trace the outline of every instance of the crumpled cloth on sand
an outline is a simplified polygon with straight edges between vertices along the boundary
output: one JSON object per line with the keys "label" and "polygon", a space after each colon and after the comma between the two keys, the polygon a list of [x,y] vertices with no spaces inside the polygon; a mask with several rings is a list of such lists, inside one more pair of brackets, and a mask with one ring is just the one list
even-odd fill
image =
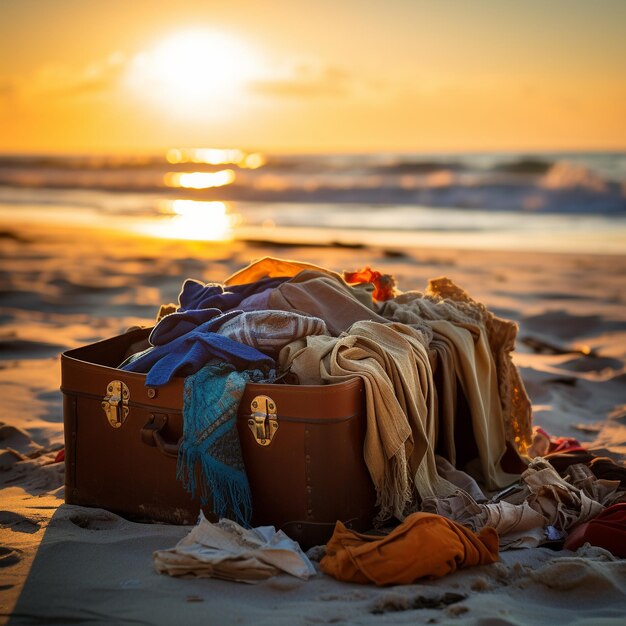
{"label": "crumpled cloth on sand", "polygon": [[549,454],[570,451],[585,451],[577,439],[570,437],[553,437],[540,426],[534,426],[532,433],[533,437],[531,446],[526,451],[526,455],[531,458],[539,456],[544,458]]}
{"label": "crumpled cloth on sand", "polygon": [[459,492],[449,497],[440,499],[428,498],[422,502],[422,510],[442,515],[476,530],[489,525],[497,530],[502,550],[514,548],[535,547],[547,540],[545,529],[550,525],[561,531],[567,531],[596,516],[604,510],[604,505],[611,502],[618,495],[619,481],[598,480],[584,464],[570,466],[567,480],[560,477],[554,468],[544,459],[536,457],[521,477],[522,489],[511,497],[512,503],[505,500],[481,504],[477,503],[466,493]]}
{"label": "crumpled cloth on sand", "polygon": [[626,558],[626,503],[620,503],[611,506],[589,521],[576,527],[576,528],[567,539],[564,548],[574,551],[581,547],[584,543],[589,543],[593,546],[599,546],[608,550],[614,555],[620,558]]}
{"label": "crumpled cloth on sand", "polygon": [[482,502],[488,500],[485,496],[476,481],[468,474],[456,468],[446,459],[439,455],[435,456],[436,465],[439,475],[470,495],[476,502]]}
{"label": "crumpled cloth on sand", "polygon": [[[604,478],[596,475],[593,470],[593,461],[591,466],[584,464],[575,464],[570,466],[567,470],[564,476],[567,481],[604,506],[608,506],[618,501],[621,501],[626,494],[626,492],[622,490],[624,486],[618,475],[608,478]],[[607,464],[611,464],[611,459],[604,459]],[[614,467],[619,470],[619,466],[613,462]]]}
{"label": "crumpled cloth on sand", "polygon": [[439,578],[464,567],[495,563],[498,559],[498,537],[494,528],[484,528],[477,534],[461,525],[438,515],[417,512],[409,516],[389,534],[383,537],[358,533],[348,529],[341,522],[337,522],[333,535],[327,545],[326,555],[319,563],[323,572],[340,580],[364,584],[371,583],[378,585],[411,584],[424,577]]}
{"label": "crumpled cloth on sand", "polygon": [[476,532],[486,526],[492,527],[498,532],[500,549],[504,550],[516,548],[523,548],[536,547],[546,540],[544,529],[546,522],[544,516],[530,507],[527,502],[517,505],[511,504],[505,501],[494,503],[478,503],[466,493],[460,491],[449,497],[441,499],[429,498],[422,501],[422,509],[427,512],[436,513],[470,528]]}
{"label": "crumpled cloth on sand", "polygon": [[619,489],[619,482],[596,479],[594,475],[583,465],[569,467],[568,471],[576,485],[560,477],[554,468],[544,458],[536,457],[521,477],[529,492],[527,502],[533,509],[543,514],[548,524],[564,531],[597,515],[605,508],[603,502]]}
{"label": "crumpled cloth on sand", "polygon": [[155,569],[158,573],[179,576],[206,578],[220,578],[225,580],[249,583],[254,583],[282,573],[286,573],[304,580],[315,574],[315,569],[298,544],[281,531],[276,532],[273,526],[245,529],[231,520],[223,519],[216,523],[210,523],[201,512],[198,525],[172,549],[156,551],[153,555]]}

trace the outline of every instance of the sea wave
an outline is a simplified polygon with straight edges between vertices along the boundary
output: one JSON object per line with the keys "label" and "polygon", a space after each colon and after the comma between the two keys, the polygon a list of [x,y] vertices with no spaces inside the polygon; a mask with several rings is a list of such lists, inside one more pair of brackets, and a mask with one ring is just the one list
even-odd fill
{"label": "sea wave", "polygon": [[[64,190],[128,193],[206,200],[356,204],[365,206],[398,205],[454,208],[472,210],[606,214],[626,213],[626,154],[616,153],[517,155],[513,154],[439,155],[403,155],[381,154],[343,155],[263,155],[236,150],[222,151],[205,149],[188,152],[177,150],[160,155],[112,156],[80,155],[76,156],[0,155],[0,185],[4,199],[11,198],[11,190],[30,190],[34,193]],[[19,203],[21,194],[14,193],[15,201]]]}

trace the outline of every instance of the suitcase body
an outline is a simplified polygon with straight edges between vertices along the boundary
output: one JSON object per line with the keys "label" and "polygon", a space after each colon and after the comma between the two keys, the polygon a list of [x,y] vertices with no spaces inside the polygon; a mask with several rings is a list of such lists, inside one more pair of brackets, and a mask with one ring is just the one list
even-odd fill
{"label": "suitcase body", "polygon": [[[182,524],[195,524],[200,507],[199,500],[193,499],[176,478],[177,450],[183,431],[183,378],[174,378],[166,387],[150,388],[145,386],[145,375],[117,369],[130,345],[146,337],[150,330],[138,330],[64,353],[61,360],[66,454],[66,503],[107,509],[131,519]],[[359,378],[339,384],[319,386],[248,384],[240,403],[237,425],[253,500],[253,525],[275,525],[306,547],[325,542],[331,535],[337,519],[358,530],[368,530],[375,515],[375,492],[362,456],[365,427],[364,392]],[[209,503],[203,507],[206,517],[215,520]]]}

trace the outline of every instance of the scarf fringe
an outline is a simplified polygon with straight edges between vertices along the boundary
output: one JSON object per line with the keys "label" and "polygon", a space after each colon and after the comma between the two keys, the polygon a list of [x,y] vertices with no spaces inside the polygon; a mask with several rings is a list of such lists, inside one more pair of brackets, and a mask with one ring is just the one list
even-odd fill
{"label": "scarf fringe", "polygon": [[[245,527],[250,527],[252,514],[252,499],[248,479],[244,472],[236,470],[218,461],[214,458],[192,446],[187,446],[183,443],[179,451],[177,467],[177,479],[181,481],[186,490],[194,497],[199,493],[201,504],[205,505],[211,503],[214,513],[220,518],[228,517]],[[196,469],[200,465],[199,482]]]}
{"label": "scarf fringe", "polygon": [[404,449],[397,452],[389,461],[389,467],[378,484],[375,485],[377,496],[376,504],[379,508],[379,512],[374,521],[376,525],[382,524],[393,516],[402,521],[405,516],[404,512],[412,500],[411,482],[409,478],[409,469]]}

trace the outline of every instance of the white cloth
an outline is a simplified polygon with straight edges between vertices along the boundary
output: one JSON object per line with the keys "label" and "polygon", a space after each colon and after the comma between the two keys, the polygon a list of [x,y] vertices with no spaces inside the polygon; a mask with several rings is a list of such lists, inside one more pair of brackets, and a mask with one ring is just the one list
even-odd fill
{"label": "white cloth", "polygon": [[222,519],[217,523],[210,523],[201,512],[198,525],[172,549],[156,551],[153,556],[155,571],[173,576],[184,576],[204,578],[211,577],[240,582],[255,583],[281,573],[286,573],[305,580],[316,573],[311,562],[302,551],[298,543],[292,540],[282,531],[276,532],[274,526],[268,526],[246,529],[231,520]]}

